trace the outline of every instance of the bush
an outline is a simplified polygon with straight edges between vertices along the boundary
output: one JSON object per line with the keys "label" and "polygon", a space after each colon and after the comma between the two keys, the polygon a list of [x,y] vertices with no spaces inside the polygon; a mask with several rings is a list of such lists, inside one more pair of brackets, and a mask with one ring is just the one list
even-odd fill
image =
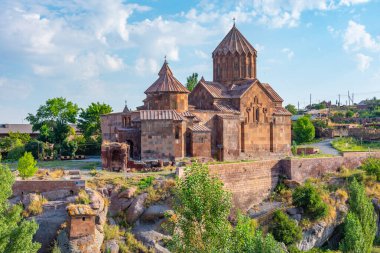
{"label": "bush", "polygon": [[7,155],[7,159],[9,160],[16,161],[20,159],[24,154],[25,153],[25,149],[24,144],[20,143],[22,142],[18,140],[16,140],[10,149]]}
{"label": "bush", "polygon": [[129,232],[126,232],[125,235],[125,243],[119,243],[120,251],[122,253],[128,253],[135,252],[146,253],[155,252],[152,250],[150,250],[135,238],[133,234]]}
{"label": "bush", "polygon": [[298,207],[302,207],[307,215],[308,215],[310,219],[315,220],[326,217],[328,213],[328,208],[327,204],[323,202],[321,195],[317,190],[315,186],[308,182],[305,185],[297,187],[293,193],[293,204]]}
{"label": "bush", "polygon": [[308,116],[304,116],[297,119],[297,121],[293,124],[294,140],[298,143],[300,143],[309,142],[313,140],[315,136],[315,128],[310,119]]}
{"label": "bush", "polygon": [[380,181],[380,159],[374,158],[369,158],[364,161],[364,163],[359,167],[367,172],[367,174],[376,176],[376,180],[379,181]]}
{"label": "bush", "polygon": [[85,190],[81,189],[79,192],[77,197],[76,198],[76,203],[79,204],[90,204],[90,200],[89,196]]}
{"label": "bush", "polygon": [[61,155],[66,156],[75,156],[75,154],[78,148],[78,145],[76,141],[71,141],[67,139],[65,139],[62,144],[61,147]]}
{"label": "bush", "polygon": [[276,240],[282,242],[287,245],[290,245],[299,241],[302,237],[302,231],[301,229],[294,220],[290,219],[287,214],[280,210],[278,210],[274,212],[274,213],[272,222],[270,226],[270,231],[273,235]]}
{"label": "bush", "polygon": [[32,154],[35,159],[39,159],[45,156],[45,152],[44,152],[46,148],[46,144],[36,139],[32,139],[27,143],[25,145],[25,151],[28,152],[32,153]]}
{"label": "bush", "polygon": [[114,240],[114,239],[118,240],[120,236],[120,231],[119,226],[115,225],[111,225],[105,224],[104,227],[104,240]]}
{"label": "bush", "polygon": [[43,205],[48,202],[47,201],[45,198],[41,197],[37,200],[33,200],[30,204],[27,209],[27,212],[28,216],[31,215],[38,215],[42,213],[43,211]]}
{"label": "bush", "polygon": [[152,185],[155,178],[154,176],[150,176],[148,177],[143,178],[139,181],[138,185],[139,189],[141,189],[142,190],[147,188]]}
{"label": "bush", "polygon": [[23,179],[31,177],[37,172],[38,168],[36,167],[37,161],[36,162],[32,154],[28,152],[27,152],[19,159],[18,164],[17,170],[19,171],[19,174]]}

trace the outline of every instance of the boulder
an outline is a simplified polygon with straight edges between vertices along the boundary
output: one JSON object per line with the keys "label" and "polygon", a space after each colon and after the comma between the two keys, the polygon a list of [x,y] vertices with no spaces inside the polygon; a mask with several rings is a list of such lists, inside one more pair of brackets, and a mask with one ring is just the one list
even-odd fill
{"label": "boulder", "polygon": [[303,212],[302,208],[292,207],[294,208],[288,208],[286,211],[289,215],[302,214]]}
{"label": "boulder", "polygon": [[110,199],[109,213],[112,217],[113,216],[117,215],[118,212],[126,210],[132,203],[134,199],[120,199],[116,196],[115,196]]}
{"label": "boulder", "polygon": [[291,215],[290,217],[295,220],[297,221],[297,223],[301,221],[302,217],[301,214],[293,214],[295,215]]}
{"label": "boulder", "polygon": [[39,201],[41,198],[41,196],[37,194],[33,193],[28,193],[30,194],[23,195],[22,200],[21,199],[23,206],[24,204],[25,209],[29,206],[32,201]]}
{"label": "boulder", "polygon": [[170,210],[168,206],[166,205],[153,205],[146,209],[145,211],[141,217],[142,220],[147,221],[155,221],[159,219],[164,218],[165,214],[166,211]]}
{"label": "boulder", "polygon": [[133,197],[136,191],[137,191],[137,187],[133,186],[123,191],[118,194],[118,198],[128,198],[128,199]]}
{"label": "boulder", "polygon": [[104,247],[106,248],[105,252],[110,253],[118,253],[119,251],[119,246],[117,241],[115,240],[110,240],[105,243],[106,246]]}
{"label": "boulder", "polygon": [[126,217],[126,221],[130,224],[132,224],[141,216],[145,209],[144,204],[146,199],[148,195],[147,193],[142,193],[144,194],[141,194],[134,199],[127,211]]}
{"label": "boulder", "polygon": [[100,193],[94,190],[90,189],[86,189],[87,194],[89,195],[90,201],[90,207],[95,210],[103,210],[104,208],[104,200]]}
{"label": "boulder", "polygon": [[141,231],[136,233],[135,235],[136,239],[142,242],[143,244],[148,246],[149,247],[153,247],[161,241],[165,239],[165,240],[169,240],[171,237],[160,233],[154,230],[150,230],[148,231]]}

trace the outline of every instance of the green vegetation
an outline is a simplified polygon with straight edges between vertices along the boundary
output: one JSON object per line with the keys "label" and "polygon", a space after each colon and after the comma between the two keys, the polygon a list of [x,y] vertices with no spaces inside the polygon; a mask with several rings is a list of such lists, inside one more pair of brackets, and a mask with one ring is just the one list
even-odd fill
{"label": "green vegetation", "polygon": [[373,244],[375,237],[377,228],[376,221],[377,218],[372,204],[371,199],[366,196],[365,189],[363,185],[359,183],[354,179],[349,186],[349,204],[350,208],[344,224],[344,237],[340,245],[340,249],[344,252],[348,252],[369,253],[372,251]]}
{"label": "green vegetation", "polygon": [[39,139],[44,142],[60,144],[69,136],[70,132],[70,128],[69,124],[72,123],[72,124],[76,123],[76,118],[79,110],[78,106],[70,101],[68,101],[64,98],[60,97],[58,98],[48,99],[45,104],[40,106],[37,111],[35,115],[29,113],[27,119],[33,126],[33,131],[40,131]]}
{"label": "green vegetation", "polygon": [[296,188],[293,193],[292,198],[293,196],[293,204],[298,207],[302,207],[306,215],[312,220],[317,220],[326,217],[328,214],[328,208],[327,204],[323,202],[320,192],[318,192],[317,188],[312,183],[308,182],[303,185]]}
{"label": "green vegetation", "polygon": [[342,138],[339,138],[332,141],[332,146],[336,149],[342,152],[353,151],[361,151],[380,150],[380,142],[361,142],[351,137],[346,137]]}
{"label": "green vegetation", "polygon": [[78,194],[78,195],[75,200],[76,200],[77,205],[78,204],[90,204],[91,201],[90,200],[89,196],[85,190],[81,189]]}
{"label": "green vegetation", "polygon": [[187,77],[187,82],[186,86],[189,91],[192,91],[198,83],[198,73],[193,73],[193,74]]}
{"label": "green vegetation", "polygon": [[308,116],[304,116],[297,119],[297,121],[293,123],[294,139],[298,144],[309,142],[313,140],[315,136],[315,128],[310,119]]}
{"label": "green vegetation", "polygon": [[78,145],[76,141],[71,141],[67,139],[65,139],[62,144],[61,147],[61,155],[66,156],[71,156],[71,157],[75,156],[76,152],[78,148]]}
{"label": "green vegetation", "polygon": [[78,127],[82,132],[85,138],[88,139],[92,137],[93,136],[100,136],[101,134],[100,119],[100,115],[105,114],[112,112],[112,108],[111,106],[104,103],[102,103],[96,102],[98,103],[92,103],[85,109],[81,109],[81,111],[79,115],[78,123]]}
{"label": "green vegetation", "polygon": [[291,104],[289,104],[285,106],[285,110],[286,108],[291,114],[296,115],[298,112],[297,108],[293,105]]}
{"label": "green vegetation", "polygon": [[147,188],[151,186],[152,185],[155,178],[154,176],[147,176],[149,177],[145,177],[140,180],[138,184],[140,190],[146,189]]}
{"label": "green vegetation", "polygon": [[380,159],[374,158],[367,158],[363,163],[360,168],[364,170],[367,174],[371,175],[376,176],[376,180],[380,182]]}
{"label": "green vegetation", "polygon": [[17,169],[19,173],[20,177],[22,177],[22,179],[25,179],[33,176],[38,170],[37,166],[36,168],[37,160],[36,162],[33,156],[30,152],[26,152],[19,160],[18,164]]}
{"label": "green vegetation", "polygon": [[153,253],[154,251],[149,249],[136,239],[132,233],[128,232],[126,232],[125,235],[125,242],[119,243],[120,251],[122,253],[129,253],[133,252],[146,253]]}
{"label": "green vegetation", "polygon": [[175,221],[175,227],[182,233],[175,233],[172,240],[169,242],[169,246],[173,252],[243,252],[276,253],[284,252],[279,243],[275,241],[271,235],[264,236],[256,227],[255,223],[248,218],[238,214],[237,224],[234,229],[228,221],[231,205],[231,197],[230,193],[224,190],[222,182],[218,178],[209,176],[207,165],[194,163],[191,167],[186,168],[186,176],[177,182],[175,192],[175,201],[174,206],[175,214],[170,219]]}
{"label": "green vegetation", "polygon": [[110,240],[119,239],[120,235],[120,231],[119,226],[115,225],[109,225],[106,223],[103,228],[104,230],[104,240]]}
{"label": "green vegetation", "polygon": [[12,194],[12,186],[15,179],[8,167],[0,164],[0,239],[0,252],[15,253],[32,253],[37,252],[40,248],[40,244],[33,242],[33,237],[38,228],[38,224],[34,221],[27,221],[23,219],[21,215],[22,211],[22,207],[18,205],[9,206],[8,199]]}
{"label": "green vegetation", "polygon": [[295,243],[302,239],[302,231],[301,229],[294,220],[290,219],[289,216],[282,211],[281,210],[277,210],[273,215],[273,219],[270,228],[270,230],[276,240],[282,242],[286,245],[290,245]]}

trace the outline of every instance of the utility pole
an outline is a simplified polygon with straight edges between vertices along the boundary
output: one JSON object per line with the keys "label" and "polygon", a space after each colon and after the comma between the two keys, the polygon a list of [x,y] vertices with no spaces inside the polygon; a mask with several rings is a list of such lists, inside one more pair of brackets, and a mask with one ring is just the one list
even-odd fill
{"label": "utility pole", "polygon": [[352,93],[352,105],[354,105],[354,93]]}
{"label": "utility pole", "polygon": [[311,110],[312,100],[312,94],[310,92],[310,102],[309,106],[310,104],[310,108]]}
{"label": "utility pole", "polygon": [[298,113],[299,111],[299,100],[298,102]]}
{"label": "utility pole", "polygon": [[348,90],[348,106],[350,106],[350,94]]}
{"label": "utility pole", "polygon": [[340,95],[341,94],[338,95],[339,97],[338,107],[340,107],[341,100],[339,99],[341,98]]}

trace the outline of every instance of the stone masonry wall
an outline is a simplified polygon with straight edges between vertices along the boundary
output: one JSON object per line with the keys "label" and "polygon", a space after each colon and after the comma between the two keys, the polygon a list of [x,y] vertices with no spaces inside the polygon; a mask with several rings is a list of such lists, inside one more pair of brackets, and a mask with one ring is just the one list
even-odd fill
{"label": "stone masonry wall", "polygon": [[33,192],[34,193],[41,193],[50,191],[61,190],[71,190],[74,194],[78,193],[80,189],[85,189],[85,180],[17,180],[13,185],[12,190],[13,188],[13,195],[16,196]]}

